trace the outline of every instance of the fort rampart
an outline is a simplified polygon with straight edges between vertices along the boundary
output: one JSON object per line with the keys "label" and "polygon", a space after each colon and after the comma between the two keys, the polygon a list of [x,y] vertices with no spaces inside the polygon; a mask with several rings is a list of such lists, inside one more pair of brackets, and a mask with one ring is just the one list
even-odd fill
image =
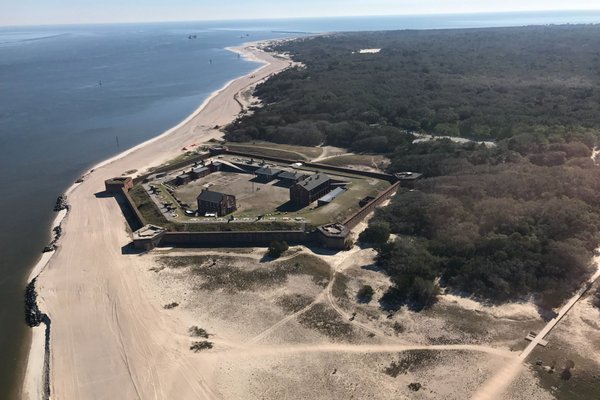
{"label": "fort rampart", "polygon": [[[154,174],[168,172],[187,167],[196,162],[205,160],[215,155],[222,154],[228,154],[281,163],[290,164],[301,162],[305,167],[327,170],[385,180],[393,184],[374,198],[341,223],[344,228],[345,235],[337,238],[325,237],[323,230],[299,231],[239,231],[195,232],[167,232],[160,240],[161,245],[188,247],[217,247],[240,246],[268,246],[271,242],[276,240],[285,241],[292,245],[307,244],[314,244],[337,249],[342,249],[349,231],[353,228],[371,212],[394,194],[399,188],[401,183],[396,176],[377,172],[357,170],[317,163],[274,157],[269,157],[247,152],[234,151],[224,148],[209,153],[190,158],[184,161],[158,168],[148,173],[135,178],[134,183],[142,182]],[[124,203],[124,211],[130,212],[129,224],[134,231],[145,225],[146,222],[133,201],[126,188],[122,188],[119,194]]]}

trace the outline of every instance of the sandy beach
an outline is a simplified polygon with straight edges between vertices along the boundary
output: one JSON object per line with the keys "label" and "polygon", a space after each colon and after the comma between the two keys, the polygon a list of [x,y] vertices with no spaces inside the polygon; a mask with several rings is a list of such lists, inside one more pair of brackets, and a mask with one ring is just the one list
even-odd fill
{"label": "sandy beach", "polygon": [[[44,256],[33,269],[30,278],[37,277],[38,305],[51,319],[50,352],[50,390],[52,399],[108,398],[112,399],[147,398],[181,398],[212,398],[208,377],[208,366],[194,359],[189,352],[182,353],[181,323],[175,315],[166,314],[157,304],[146,300],[134,267],[135,257],[123,257],[122,250],[130,241],[124,219],[115,198],[98,195],[104,191],[104,180],[131,170],[141,171],[169,160],[182,153],[183,148],[223,136],[214,126],[225,126],[237,116],[246,96],[241,95],[259,82],[291,65],[289,60],[260,51],[254,43],[234,50],[263,65],[252,73],[230,82],[212,95],[191,115],[179,124],[161,135],[97,165],[85,177],[83,183],[73,185],[67,192],[71,209],[68,214],[62,212],[52,224],[62,226],[63,233],[57,250]],[[34,329],[23,392],[24,398],[37,399],[44,397],[44,341],[45,329],[43,325]]]}

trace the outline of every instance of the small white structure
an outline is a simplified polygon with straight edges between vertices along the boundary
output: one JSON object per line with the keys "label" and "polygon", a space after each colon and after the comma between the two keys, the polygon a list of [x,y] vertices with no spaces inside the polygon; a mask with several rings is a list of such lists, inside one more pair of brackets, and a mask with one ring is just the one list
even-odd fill
{"label": "small white structure", "polygon": [[368,49],[361,49],[359,50],[359,54],[375,54],[380,52],[382,50],[379,48],[372,48]]}

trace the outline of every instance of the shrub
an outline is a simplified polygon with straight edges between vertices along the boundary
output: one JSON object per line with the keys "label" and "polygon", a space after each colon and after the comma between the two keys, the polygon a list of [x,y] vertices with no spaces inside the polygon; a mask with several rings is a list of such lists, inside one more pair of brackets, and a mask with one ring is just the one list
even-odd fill
{"label": "shrub", "polygon": [[357,298],[359,302],[364,303],[368,303],[371,301],[374,294],[374,289],[369,285],[363,285],[359,290],[357,293]]}
{"label": "shrub", "polygon": [[191,326],[188,331],[191,337],[192,336],[197,337],[208,338],[209,336],[209,334],[205,329],[197,327],[198,326]]}
{"label": "shrub", "polygon": [[268,256],[269,256],[276,259],[280,257],[283,253],[289,249],[289,245],[284,241],[272,241],[268,249]]}
{"label": "shrub", "polygon": [[203,340],[205,341],[199,341],[193,342],[191,346],[190,345],[190,350],[197,352],[208,349],[212,349],[213,347],[213,343],[209,341]]}
{"label": "shrub", "polygon": [[600,287],[598,287],[592,297],[592,303],[595,307],[600,309]]}
{"label": "shrub", "polygon": [[390,232],[390,228],[388,224],[384,223],[377,223],[373,224],[364,230],[359,236],[359,241],[365,243],[376,244],[385,244],[389,240]]}

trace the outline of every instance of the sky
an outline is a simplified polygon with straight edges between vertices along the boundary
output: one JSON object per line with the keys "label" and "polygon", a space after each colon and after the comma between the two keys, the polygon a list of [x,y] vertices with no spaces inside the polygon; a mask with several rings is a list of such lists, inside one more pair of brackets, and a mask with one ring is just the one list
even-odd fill
{"label": "sky", "polygon": [[221,20],[232,19],[254,19],[347,16],[468,13],[487,12],[573,10],[600,10],[600,1],[592,0],[223,0],[219,1],[209,0],[0,0],[0,26],[81,23],[93,23]]}

